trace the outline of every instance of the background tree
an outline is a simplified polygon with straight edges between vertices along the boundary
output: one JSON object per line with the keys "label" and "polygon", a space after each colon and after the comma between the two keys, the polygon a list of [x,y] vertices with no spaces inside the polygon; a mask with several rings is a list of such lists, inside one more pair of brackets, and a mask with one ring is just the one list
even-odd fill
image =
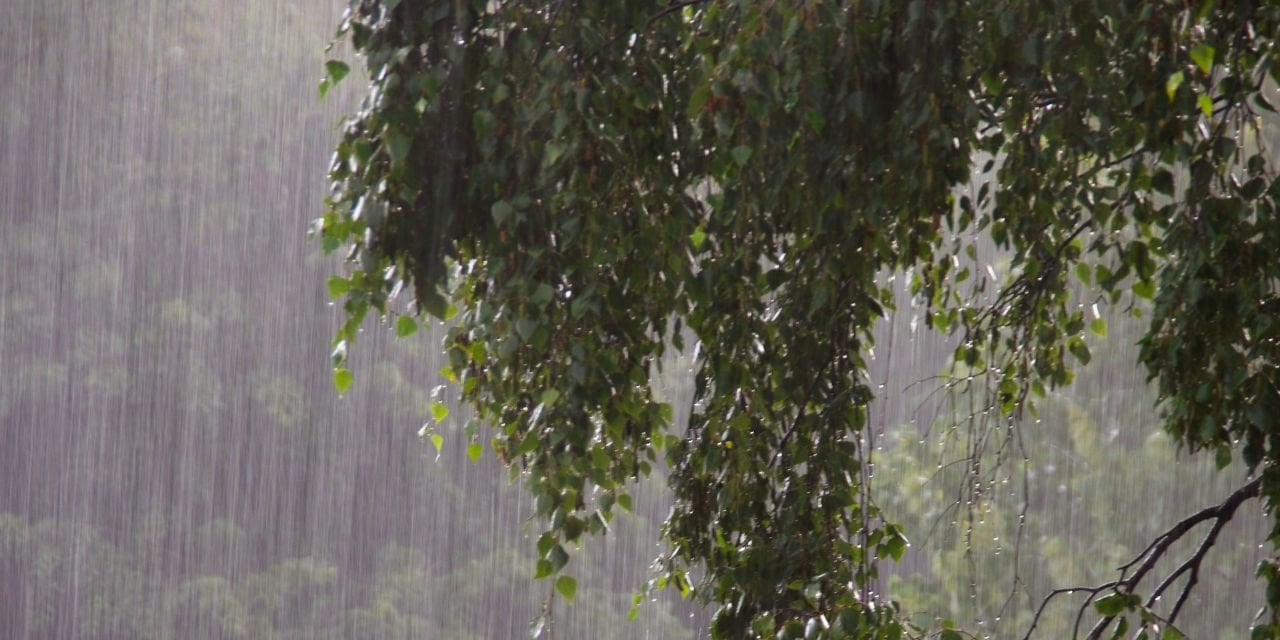
{"label": "background tree", "polygon": [[[1280,2],[838,2],[512,3],[354,0],[340,30],[365,61],[371,84],[362,107],[348,120],[331,169],[330,209],[314,228],[328,250],[349,246],[349,272],[328,282],[349,315],[337,337],[335,383],[344,390],[354,378],[343,359],[365,315],[406,312],[392,301],[407,286],[419,308],[450,321],[446,374],[492,432],[495,454],[522,471],[544,523],[537,573],[572,595],[565,546],[606,529],[616,506],[628,506],[627,482],[649,474],[662,453],[676,504],[662,532],[668,544],[658,582],[718,603],[713,636],[897,637],[904,627],[876,587],[878,560],[902,556],[907,538],[873,500],[874,430],[868,428],[868,365],[876,322],[898,303],[887,277],[905,277],[928,326],[959,338],[954,356],[981,397],[978,443],[1015,443],[1023,413],[1092,359],[1085,332],[1104,329],[1089,308],[1110,304],[1146,315],[1139,359],[1155,384],[1166,430],[1180,448],[1210,451],[1223,466],[1239,455],[1256,478],[1201,520],[1225,523],[1244,499],[1280,497],[1275,428],[1280,409],[1278,184],[1261,122],[1280,71],[1274,56]],[[1102,618],[1091,636],[1121,625],[1168,628],[1185,600],[1148,573],[1175,528],[1116,580],[1087,591]],[[685,426],[651,392],[652,375],[669,348],[694,350],[695,390]],[[1174,575],[1196,583],[1203,555],[1198,551]],[[326,88],[349,69],[333,60]],[[1268,562],[1261,573],[1273,583],[1280,573]],[[1257,633],[1280,634],[1273,617]],[[1003,277],[989,266],[1007,258]],[[1073,278],[1090,287],[1073,295]]]}

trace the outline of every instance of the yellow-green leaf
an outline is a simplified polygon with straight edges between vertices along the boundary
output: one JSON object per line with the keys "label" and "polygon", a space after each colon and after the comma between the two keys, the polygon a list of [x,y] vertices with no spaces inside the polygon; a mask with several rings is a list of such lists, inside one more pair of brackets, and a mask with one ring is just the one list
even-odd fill
{"label": "yellow-green leaf", "polygon": [[1201,111],[1207,118],[1211,118],[1213,114],[1213,107],[1214,107],[1212,98],[1206,94],[1202,94],[1197,97],[1197,102]]}
{"label": "yellow-green leaf", "polygon": [[354,378],[353,373],[349,370],[345,368],[337,368],[333,374],[333,382],[339,393],[343,393],[352,385]]}
{"label": "yellow-green leaf", "polygon": [[1170,102],[1173,101],[1177,91],[1186,78],[1181,70],[1170,75],[1166,82],[1166,90],[1167,96]]}
{"label": "yellow-green leaf", "polygon": [[442,422],[449,414],[448,406],[440,402],[433,402],[431,405],[432,418],[438,423]]}
{"label": "yellow-green leaf", "polygon": [[1215,56],[1215,48],[1207,43],[1201,43],[1190,49],[1190,56],[1199,69],[1207,75],[1212,69]]}
{"label": "yellow-green leaf", "polygon": [[350,280],[337,276],[331,276],[327,282],[327,290],[330,298],[335,299],[345,294],[351,290],[352,284]]}
{"label": "yellow-green leaf", "polygon": [[1102,318],[1096,318],[1091,321],[1090,326],[1091,331],[1099,336],[1104,337],[1107,335],[1107,329],[1105,320]]}

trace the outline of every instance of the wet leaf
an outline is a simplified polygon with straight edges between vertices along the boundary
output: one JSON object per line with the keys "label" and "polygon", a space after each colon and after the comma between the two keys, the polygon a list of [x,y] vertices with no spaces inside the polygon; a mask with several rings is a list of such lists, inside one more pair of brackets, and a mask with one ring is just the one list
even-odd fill
{"label": "wet leaf", "polygon": [[448,407],[446,404],[437,401],[432,403],[431,406],[432,417],[437,424],[442,423],[448,416],[450,412]]}
{"label": "wet leaf", "polygon": [[395,332],[398,337],[406,337],[416,332],[418,327],[417,323],[412,316],[402,315],[397,318],[395,326]]}
{"label": "wet leaf", "polygon": [[1215,48],[1207,43],[1201,43],[1194,46],[1190,51],[1190,56],[1195,64],[1203,73],[1208,74],[1212,71],[1215,55]]}
{"label": "wet leaf", "polygon": [[352,385],[354,378],[353,373],[349,370],[345,368],[339,368],[334,371],[333,376],[333,383],[339,393],[344,393]]}
{"label": "wet leaf", "polygon": [[555,583],[555,590],[568,601],[572,601],[576,595],[577,587],[577,582],[573,577],[567,576],[560,576]]}

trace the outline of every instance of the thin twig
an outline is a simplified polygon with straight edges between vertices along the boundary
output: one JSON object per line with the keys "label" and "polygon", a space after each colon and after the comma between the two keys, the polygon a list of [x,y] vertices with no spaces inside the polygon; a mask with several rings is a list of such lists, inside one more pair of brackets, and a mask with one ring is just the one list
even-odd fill
{"label": "thin twig", "polygon": [[[1118,593],[1132,593],[1137,585],[1152,569],[1172,545],[1201,523],[1213,519],[1214,524],[1193,555],[1185,561],[1160,584],[1146,602],[1146,607],[1151,607],[1159,596],[1166,590],[1184,573],[1189,573],[1189,578],[1172,610],[1166,622],[1173,622],[1198,579],[1199,568],[1204,558],[1216,542],[1219,532],[1231,520],[1241,504],[1248,500],[1259,496],[1262,480],[1260,476],[1242,486],[1217,505],[1205,508],[1185,518],[1157,537],[1140,553],[1130,561],[1118,568],[1121,574],[1118,579],[1095,586],[1065,588],[1055,589],[1045,596],[1035,614],[1023,640],[1030,639],[1050,601],[1059,595],[1080,591],[1089,594],[1077,615],[1077,625],[1092,601],[1102,592],[1112,590]],[[1103,616],[1085,637],[1089,640],[1098,640],[1116,616]],[[1078,625],[1072,637],[1078,637]],[[1130,569],[1135,569],[1131,575],[1127,575]]]}

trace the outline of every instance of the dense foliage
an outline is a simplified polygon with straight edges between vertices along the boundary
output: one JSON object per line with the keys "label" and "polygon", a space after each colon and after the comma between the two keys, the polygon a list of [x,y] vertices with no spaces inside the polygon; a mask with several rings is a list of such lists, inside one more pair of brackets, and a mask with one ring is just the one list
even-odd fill
{"label": "dense foliage", "polygon": [[[365,62],[371,83],[362,108],[348,120],[331,169],[333,196],[316,230],[329,250],[349,246],[349,272],[328,282],[350,318],[337,334],[335,383],[351,384],[345,353],[366,313],[407,313],[393,301],[409,287],[419,308],[449,320],[447,373],[493,435],[496,455],[523,471],[545,524],[537,573],[573,592],[565,546],[606,528],[615,508],[628,506],[627,483],[665,462],[675,500],[658,582],[721,604],[711,628],[716,637],[895,637],[910,632],[877,585],[878,560],[902,556],[907,537],[871,499],[868,362],[877,321],[899,303],[885,276],[900,273],[933,329],[959,337],[954,360],[987,389],[1000,432],[1010,433],[1037,396],[1066,383],[1092,358],[1085,335],[1106,330],[1096,306],[1112,304],[1146,315],[1139,359],[1158,389],[1166,430],[1182,448],[1211,451],[1224,466],[1238,455],[1259,478],[1240,495],[1279,499],[1280,312],[1280,189],[1261,125],[1280,70],[1276,49],[1280,3],[863,1],[622,3],[354,0],[340,30]],[[1099,635],[1113,623],[1156,628],[1179,613],[1142,596],[1146,566],[1096,590]],[[686,426],[649,391],[656,366],[671,348],[693,350],[696,385]],[[1280,606],[1280,573],[1268,562],[1269,603]],[[326,88],[349,71],[333,60]]]}

